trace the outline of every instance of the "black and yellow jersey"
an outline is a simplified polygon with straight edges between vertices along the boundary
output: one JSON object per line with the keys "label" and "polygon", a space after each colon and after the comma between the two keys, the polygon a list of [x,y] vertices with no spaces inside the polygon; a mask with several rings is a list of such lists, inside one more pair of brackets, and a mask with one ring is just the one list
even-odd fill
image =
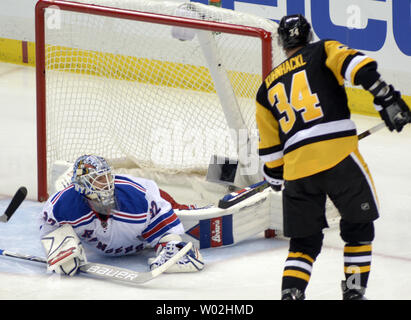
{"label": "black and yellow jersey", "polygon": [[294,180],[326,170],[334,166],[358,148],[358,141],[355,123],[350,118],[350,112],[344,87],[344,79],[356,85],[356,77],[361,69],[368,68],[371,64],[376,70],[376,62],[367,56],[336,41],[330,40],[323,40],[305,46],[272,70],[263,82],[257,94],[256,119],[260,137],[259,148],[259,156],[269,169],[284,165],[284,180]]}

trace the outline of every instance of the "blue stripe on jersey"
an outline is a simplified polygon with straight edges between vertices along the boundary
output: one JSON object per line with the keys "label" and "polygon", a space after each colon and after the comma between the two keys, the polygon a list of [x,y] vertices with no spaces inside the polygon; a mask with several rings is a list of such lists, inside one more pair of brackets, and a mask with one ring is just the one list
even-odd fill
{"label": "blue stripe on jersey", "polygon": [[60,192],[55,193],[52,197],[50,201],[51,202],[53,203],[55,201],[56,197],[60,196],[60,194],[64,191],[60,191]]}
{"label": "blue stripe on jersey", "polygon": [[75,228],[89,224],[97,218],[97,217],[92,211],[90,214],[76,221],[70,222],[63,222],[61,223],[66,223],[70,224],[73,228]]}
{"label": "blue stripe on jersey", "polygon": [[65,188],[64,189],[57,192],[53,195],[50,201],[53,205],[54,205],[54,204],[60,196],[66,192],[66,191],[75,187],[73,186],[75,185],[71,184]]}
{"label": "blue stripe on jersey", "polygon": [[138,224],[142,224],[146,222],[146,215],[144,215],[144,216],[140,214],[139,216],[134,217],[129,214],[126,215],[122,214],[113,213],[111,217],[115,220],[124,222],[129,223]]}
{"label": "blue stripe on jersey", "polygon": [[115,193],[117,206],[117,210],[123,212],[127,212],[127,214],[135,214],[140,215],[148,212],[148,204],[145,195],[146,189],[141,186],[133,181],[124,177],[120,176],[115,176]]}
{"label": "blue stripe on jersey", "polygon": [[146,241],[150,243],[151,242],[157,238],[162,236],[162,235],[166,234],[168,230],[172,229],[174,227],[178,226],[181,222],[178,220],[173,220],[175,221],[165,226],[157,232],[155,233],[151,236],[145,239]]}
{"label": "blue stripe on jersey", "polygon": [[135,181],[129,178],[122,176],[116,175],[115,178],[115,182],[122,184],[127,184],[131,185],[135,188],[144,193],[146,193],[146,189],[141,185]]}
{"label": "blue stripe on jersey", "polygon": [[180,221],[177,216],[172,209],[170,211],[160,216],[154,221],[147,226],[147,227],[142,233],[143,238],[147,241],[150,242],[164,234],[169,230],[174,227],[180,224]]}
{"label": "blue stripe on jersey", "polygon": [[72,223],[88,214],[91,211],[84,197],[80,194],[72,187],[64,190],[58,193],[58,197],[53,197],[55,198],[53,206],[53,210],[54,218],[59,222],[68,222]]}
{"label": "blue stripe on jersey", "polygon": [[133,220],[125,219],[114,216],[113,215],[112,219],[115,220],[127,223],[136,224],[144,224],[145,222],[146,221]]}

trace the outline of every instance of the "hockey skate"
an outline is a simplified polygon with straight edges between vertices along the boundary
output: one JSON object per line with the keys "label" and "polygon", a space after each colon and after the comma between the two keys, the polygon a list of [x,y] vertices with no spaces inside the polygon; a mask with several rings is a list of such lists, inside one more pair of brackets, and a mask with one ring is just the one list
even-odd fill
{"label": "hockey skate", "polygon": [[281,300],[305,300],[305,296],[303,292],[301,290],[294,288],[290,288],[292,289],[287,289],[282,291],[282,296]]}
{"label": "hockey skate", "polygon": [[363,287],[358,288],[360,289],[349,289],[347,286],[346,281],[342,281],[341,284],[342,292],[343,296],[343,300],[367,300],[365,296],[364,297],[365,292],[365,288]]}

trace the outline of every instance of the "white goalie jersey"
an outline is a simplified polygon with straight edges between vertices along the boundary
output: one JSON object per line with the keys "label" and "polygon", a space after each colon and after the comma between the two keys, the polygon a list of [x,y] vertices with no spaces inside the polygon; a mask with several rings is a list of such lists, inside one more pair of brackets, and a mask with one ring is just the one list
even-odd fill
{"label": "white goalie jersey", "polygon": [[146,179],[123,175],[116,175],[114,180],[115,186],[116,208],[107,219],[103,219],[99,214],[91,209],[84,197],[75,190],[73,184],[51,196],[45,205],[41,217],[41,236],[46,235],[61,226],[67,224],[71,225],[83,244],[87,244],[94,251],[106,255],[117,256],[135,253],[147,247],[154,247],[162,236],[167,233],[178,234],[184,234],[183,226],[168,201],[164,200],[160,195],[159,189],[155,182]]}

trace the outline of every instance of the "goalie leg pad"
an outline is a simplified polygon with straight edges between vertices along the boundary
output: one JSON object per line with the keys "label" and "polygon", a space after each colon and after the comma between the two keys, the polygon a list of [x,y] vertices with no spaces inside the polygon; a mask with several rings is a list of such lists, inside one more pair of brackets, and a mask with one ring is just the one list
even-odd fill
{"label": "goalie leg pad", "polygon": [[[183,242],[180,236],[175,234],[167,234],[160,239],[156,249],[157,257],[149,259],[150,269],[152,270],[160,266],[166,262],[178,252],[182,248],[186,245],[186,242]],[[201,271],[204,267],[204,263],[203,258],[201,254],[197,248],[193,248],[176,263],[167,270],[166,269],[165,273],[171,273],[194,272]]]}
{"label": "goalie leg pad", "polygon": [[80,240],[70,225],[64,225],[44,236],[41,240],[43,246],[46,251],[48,270],[53,271],[59,274],[63,274],[71,276],[75,275],[80,265],[86,263],[87,261],[83,247],[81,244]]}

